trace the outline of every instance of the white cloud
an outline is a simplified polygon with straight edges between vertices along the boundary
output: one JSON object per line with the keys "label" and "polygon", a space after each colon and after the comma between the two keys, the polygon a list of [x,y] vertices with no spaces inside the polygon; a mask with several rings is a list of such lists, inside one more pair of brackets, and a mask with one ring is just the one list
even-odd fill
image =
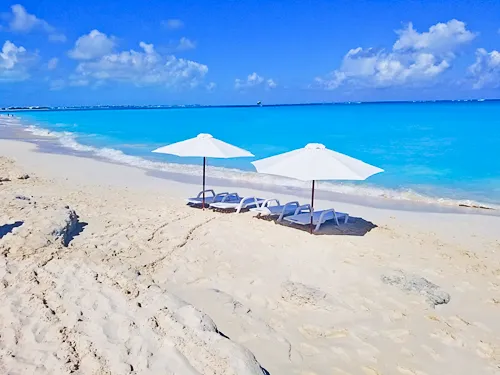
{"label": "white cloud", "polygon": [[22,81],[27,79],[30,77],[28,70],[30,58],[25,48],[21,46],[17,46],[10,41],[6,41],[0,51],[0,82],[5,81]]}
{"label": "white cloud", "polygon": [[70,80],[59,79],[51,80],[49,82],[49,89],[52,91],[56,91],[61,90],[67,87],[67,86],[78,87],[88,86],[90,82],[87,80],[78,79],[75,77],[70,77]]}
{"label": "white cloud", "polygon": [[243,89],[259,85],[264,81],[264,78],[260,76],[255,72],[249,75],[248,75],[246,80],[238,79],[235,80],[235,88],[238,89]]}
{"label": "white cloud", "polygon": [[86,79],[82,79],[77,76],[74,76],[70,77],[69,85],[72,86],[77,87],[81,87],[88,86],[90,83],[90,81]]}
{"label": "white cloud", "polygon": [[394,44],[391,51],[379,50],[371,48],[364,49],[360,47],[351,50],[344,56],[340,68],[332,72],[327,77],[319,77],[315,79],[316,85],[326,89],[335,89],[344,84],[373,87],[386,87],[409,84],[421,84],[428,83],[451,67],[451,63],[455,58],[455,54],[460,47],[474,39],[476,34],[466,29],[466,25],[462,21],[452,20],[446,23],[439,23],[430,27],[428,32],[418,33],[410,23],[407,28],[396,32],[399,37]]}
{"label": "white cloud", "polygon": [[215,84],[217,83],[211,82],[206,85],[206,89],[211,92],[212,91],[214,91],[217,85]]}
{"label": "white cloud", "polygon": [[26,51],[24,47],[19,47],[15,46],[12,42],[6,41],[3,46],[2,50],[0,53],[0,66],[4,69],[11,69],[15,67],[18,62],[18,55],[25,53]]}
{"label": "white cloud", "polygon": [[47,69],[52,70],[53,70],[57,67],[59,60],[58,58],[54,57],[49,60],[47,64]]}
{"label": "white cloud", "polygon": [[268,79],[266,82],[267,87],[271,89],[273,89],[277,87],[277,83],[272,79]]}
{"label": "white cloud", "polygon": [[179,19],[169,19],[165,21],[162,21],[162,25],[167,28],[170,29],[179,29],[183,27],[184,25],[184,23]]}
{"label": "white cloud", "polygon": [[476,62],[469,67],[469,72],[474,80],[473,88],[478,89],[485,87],[497,88],[500,87],[500,52],[496,50],[489,52],[482,48],[476,50]]}
{"label": "white cloud", "polygon": [[29,32],[37,26],[43,21],[39,19],[34,15],[27,13],[26,9],[20,4],[16,4],[11,6],[12,13],[12,17],[10,21],[9,26],[11,31],[24,32]]}
{"label": "white cloud", "polygon": [[196,43],[185,37],[182,37],[180,40],[178,45],[176,49],[179,50],[187,50],[196,48]]}
{"label": "white cloud", "polygon": [[430,27],[428,32],[418,33],[413,27],[412,23],[409,23],[406,29],[397,31],[399,38],[395,43],[393,47],[393,51],[406,51],[410,50],[417,51],[423,50],[424,51],[438,53],[452,53],[457,47],[474,39],[477,34],[466,29],[466,23],[454,19],[444,23],[439,23]]}
{"label": "white cloud", "polygon": [[71,58],[79,60],[89,60],[102,57],[112,52],[116,45],[114,37],[109,37],[105,34],[95,29],[88,34],[83,35],[78,38],[73,49],[68,52],[68,54]]}
{"label": "white cloud", "polygon": [[247,76],[246,80],[244,79],[235,79],[235,89],[240,90],[264,85],[267,89],[268,88],[272,89],[277,87],[276,82],[270,78],[266,80],[264,77],[262,77],[255,72]]}
{"label": "white cloud", "polygon": [[34,14],[29,14],[23,6],[19,4],[16,4],[11,6],[12,13],[6,16],[9,20],[8,29],[13,32],[26,33],[36,30],[41,30],[47,33],[50,41],[59,42],[66,42],[66,35],[57,32],[56,29],[44,20],[37,18]]}
{"label": "white cloud", "polygon": [[196,62],[184,59],[179,59],[172,55],[162,55],[156,51],[153,45],[142,42],[140,42],[141,51],[137,51],[133,50],[107,54],[91,61],[82,62],[77,66],[75,75],[71,79],[75,82],[88,82],[93,81],[100,84],[109,81],[130,83],[137,86],[156,85],[162,85],[172,87],[194,87],[201,83],[208,70],[207,66]]}
{"label": "white cloud", "polygon": [[369,49],[356,48],[348,52],[344,58],[340,68],[332,73],[326,78],[316,78],[316,82],[326,89],[334,89],[345,83],[355,83],[368,86],[379,87],[386,87],[405,84],[405,83],[426,81],[435,77],[443,72],[450,67],[450,63],[446,59],[442,59],[430,53],[422,52],[406,55],[391,53]]}

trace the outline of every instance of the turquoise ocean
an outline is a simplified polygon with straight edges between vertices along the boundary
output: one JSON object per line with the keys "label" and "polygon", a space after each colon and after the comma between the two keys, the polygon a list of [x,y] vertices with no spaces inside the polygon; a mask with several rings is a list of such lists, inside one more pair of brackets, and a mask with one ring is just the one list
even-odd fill
{"label": "turquoise ocean", "polygon": [[[157,147],[206,133],[251,151],[259,159],[301,147],[311,142],[322,143],[327,147],[382,168],[386,171],[363,182],[334,182],[321,184],[322,189],[353,194],[449,204],[471,202],[500,207],[500,101],[470,102],[373,103],[287,106],[174,108],[159,109],[87,110],[19,112],[24,129],[38,136],[47,136],[56,139],[65,149],[83,152],[101,158],[154,170],[192,174],[200,173],[200,160],[195,158],[181,158],[150,153]],[[209,160],[212,176],[240,180],[301,187],[305,183],[274,177],[257,175],[250,163],[253,159]]]}

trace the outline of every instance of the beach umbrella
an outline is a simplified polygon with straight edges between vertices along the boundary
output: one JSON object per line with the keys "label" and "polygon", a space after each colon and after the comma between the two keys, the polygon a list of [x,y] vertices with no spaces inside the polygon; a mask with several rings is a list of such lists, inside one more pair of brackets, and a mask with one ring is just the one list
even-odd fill
{"label": "beach umbrella", "polygon": [[250,152],[227,143],[217,139],[209,134],[200,134],[196,137],[171,144],[157,149],[151,152],[169,154],[184,157],[203,157],[203,194],[202,207],[205,208],[205,182],[206,158],[225,158],[248,157],[253,157],[254,155]]}
{"label": "beach umbrella", "polygon": [[359,160],[326,148],[323,144],[311,143],[302,148],[256,161],[252,162],[259,173],[262,173],[287,177],[305,181],[312,181],[311,208],[311,232],[312,232],[314,201],[315,180],[363,180],[377,173],[383,172],[383,170]]}

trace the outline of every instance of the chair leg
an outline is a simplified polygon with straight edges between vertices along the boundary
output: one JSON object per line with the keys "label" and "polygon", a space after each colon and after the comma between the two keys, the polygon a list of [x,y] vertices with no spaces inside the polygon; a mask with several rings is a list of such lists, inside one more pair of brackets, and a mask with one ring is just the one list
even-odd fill
{"label": "chair leg", "polygon": [[339,223],[336,213],[334,211],[334,219],[336,223],[337,226],[340,226]]}
{"label": "chair leg", "polygon": [[313,231],[314,233],[318,231],[319,231],[319,229],[321,225],[321,221],[319,221],[315,227],[314,231]]}

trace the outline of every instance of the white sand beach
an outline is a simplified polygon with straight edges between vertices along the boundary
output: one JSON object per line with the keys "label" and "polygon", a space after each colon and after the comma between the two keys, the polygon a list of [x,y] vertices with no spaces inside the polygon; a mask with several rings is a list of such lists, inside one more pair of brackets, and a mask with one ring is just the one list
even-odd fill
{"label": "white sand beach", "polygon": [[[38,152],[34,144],[0,139],[0,182],[0,211],[0,374],[111,374],[236,374],[441,375],[500,374],[500,217],[470,210],[463,213],[434,213],[383,209],[339,202],[318,201],[317,206],[350,213],[351,221],[342,227],[326,226],[323,235],[311,235],[304,231],[254,218],[252,213],[226,214],[186,207],[182,198],[195,195],[200,187],[149,176],[143,170],[82,157]],[[270,197],[270,192],[239,189],[240,194]],[[279,195],[281,202],[297,198]]]}

